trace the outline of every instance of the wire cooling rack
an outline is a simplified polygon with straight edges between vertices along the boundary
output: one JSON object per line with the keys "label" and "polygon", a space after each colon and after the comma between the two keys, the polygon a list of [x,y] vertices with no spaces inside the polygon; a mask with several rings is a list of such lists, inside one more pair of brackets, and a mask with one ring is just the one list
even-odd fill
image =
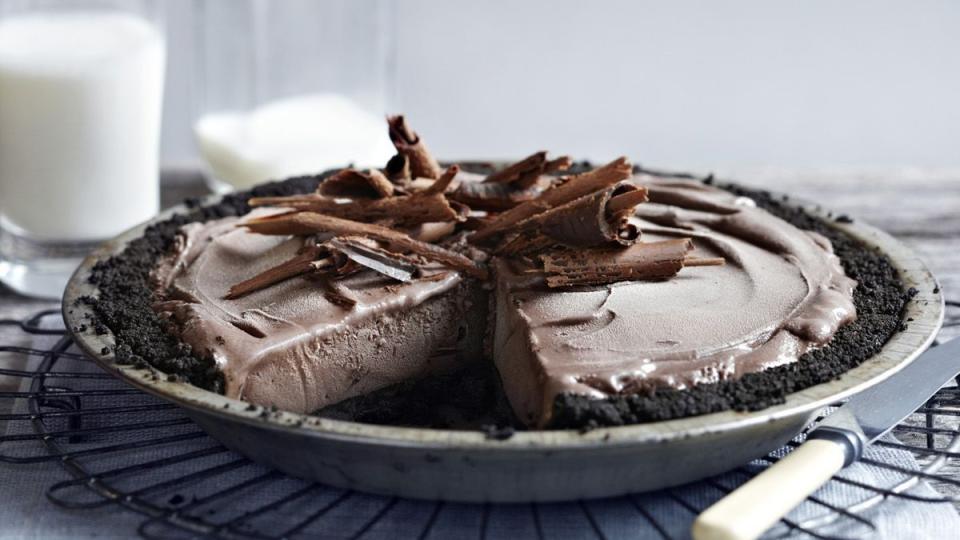
{"label": "wire cooling rack", "polygon": [[[686,538],[691,521],[701,510],[791,450],[791,446],[730,473],[695,484],[652,494],[558,504],[498,505],[414,501],[341,490],[284,476],[250,461],[217,443],[172,405],[130,388],[102,372],[75,348],[62,328],[58,311],[45,311],[23,320],[0,320],[34,346],[0,345],[0,375],[20,383],[17,390],[0,392],[0,435],[0,461],[15,464],[56,463],[69,473],[69,479],[49,486],[46,493],[53,505],[86,510],[115,504],[144,516],[138,532],[145,538],[290,538],[339,536],[347,538],[550,537],[628,537]],[[954,386],[943,389],[886,438],[874,444],[859,463],[841,473],[779,524],[772,537],[858,538],[877,531],[877,506],[899,499],[914,504],[951,503],[958,499],[943,492],[960,493],[960,473],[954,478],[946,472],[960,456],[960,388]],[[948,326],[960,325],[960,303],[949,302]],[[941,486],[941,492],[932,491],[926,482]]]}

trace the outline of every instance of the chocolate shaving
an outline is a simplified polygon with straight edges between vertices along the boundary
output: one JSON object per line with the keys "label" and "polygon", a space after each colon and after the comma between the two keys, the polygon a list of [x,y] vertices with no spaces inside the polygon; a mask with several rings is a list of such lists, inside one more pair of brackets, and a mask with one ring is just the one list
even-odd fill
{"label": "chocolate shaving", "polygon": [[322,277],[319,281],[323,290],[324,297],[330,302],[348,310],[354,308],[358,302],[356,298],[345,285],[327,277]]}
{"label": "chocolate shaving", "polygon": [[436,179],[440,178],[442,170],[438,162],[430,153],[416,132],[409,128],[403,115],[387,116],[390,138],[398,152],[407,158],[409,165],[409,170],[412,177],[422,177]]}
{"label": "chocolate shaving", "polygon": [[[476,184],[481,183],[484,177],[479,174],[461,170],[458,165],[457,172],[444,189],[445,193],[449,195],[459,189],[461,185],[467,183]],[[410,181],[406,187],[412,192],[422,192],[430,188],[439,179],[423,178],[417,178]]]}
{"label": "chocolate shaving", "polygon": [[384,169],[384,173],[388,179],[395,184],[402,185],[406,185],[411,179],[410,166],[408,158],[404,154],[398,153],[389,159]]}
{"label": "chocolate shaving", "polygon": [[547,153],[541,150],[499,170],[487,176],[485,182],[493,184],[511,184],[524,177],[529,176],[538,177],[543,169],[543,164],[547,162]]}
{"label": "chocolate shaving", "polygon": [[440,272],[432,274],[421,276],[415,281],[422,282],[430,282],[441,281],[449,276],[449,272]]}
{"label": "chocolate shaving", "polygon": [[536,184],[541,176],[569,168],[573,161],[567,155],[553,160],[547,160],[547,154],[544,150],[533,154],[501,170],[491,174],[485,179],[485,183],[506,184],[513,184],[521,190],[530,188]]}
{"label": "chocolate shaving", "polygon": [[572,158],[569,156],[560,156],[560,157],[546,162],[543,166],[542,174],[552,174],[563,170],[567,170],[572,164]]}
{"label": "chocolate shaving", "polygon": [[449,200],[447,201],[457,214],[458,215],[457,222],[460,223],[465,222],[469,217],[472,211],[468,204],[467,205],[458,201]]}
{"label": "chocolate shaving", "polygon": [[296,256],[289,260],[281,263],[249,279],[233,285],[224,297],[225,299],[232,300],[271,286],[291,278],[321,269],[333,267],[335,262],[328,249],[322,246],[309,244],[303,247]]}
{"label": "chocolate shaving", "polygon": [[420,241],[431,243],[437,242],[453,234],[456,230],[457,224],[453,222],[433,222],[429,223],[424,223],[408,230],[408,234],[413,238]]}
{"label": "chocolate shaving", "polygon": [[646,200],[644,190],[628,182],[620,182],[538,214],[517,224],[515,228],[518,234],[496,251],[500,254],[520,254],[540,250],[555,244],[576,248],[591,247],[611,243],[628,246],[634,243],[639,235],[639,230],[627,222],[626,217],[636,205]]}
{"label": "chocolate shaving", "polygon": [[524,188],[515,183],[511,184],[480,182],[460,182],[455,190],[447,194],[449,199],[465,204],[474,210],[478,210],[502,212],[516,206],[521,203],[535,199],[547,188],[551,185],[551,181],[548,177],[540,176],[535,183],[528,187]]}
{"label": "chocolate shaving", "polygon": [[475,231],[485,227],[495,219],[491,216],[485,215],[470,215],[461,225],[464,230]]}
{"label": "chocolate shaving", "polygon": [[597,248],[586,250],[567,250],[541,255],[540,257],[548,286],[552,288],[578,286],[601,285],[625,281],[652,280],[667,279],[674,276],[685,266],[703,266],[724,264],[724,260],[720,258],[699,259],[686,257],[694,247],[690,238],[677,239],[645,243],[637,243],[627,248]]}
{"label": "chocolate shaving", "polygon": [[430,187],[421,192],[424,195],[430,195],[443,194],[451,184],[459,172],[460,170],[459,165],[450,165],[442,174]]}
{"label": "chocolate shaving", "polygon": [[622,157],[591,171],[571,177],[564,183],[546,190],[537,198],[519,205],[498,215],[490,224],[471,235],[469,240],[473,243],[481,243],[508,232],[519,223],[526,219],[555,207],[569,202],[588,194],[592,193],[629,178],[632,173],[632,167],[627,158]]}
{"label": "chocolate shaving", "polygon": [[358,171],[354,169],[344,169],[323,181],[319,185],[317,191],[320,195],[353,199],[376,199],[389,197],[394,194],[394,187],[384,174],[375,169],[370,169],[365,172]]}
{"label": "chocolate shaving", "polygon": [[324,232],[347,236],[363,236],[390,244],[389,250],[407,251],[450,268],[461,271],[474,278],[485,280],[488,276],[487,270],[475,262],[461,254],[436,245],[419,241],[402,232],[378,225],[358,222],[312,212],[299,212],[292,214],[285,214],[278,216],[270,216],[249,220],[241,224],[256,233],[272,235],[308,235]]}
{"label": "chocolate shaving", "polygon": [[341,252],[332,251],[335,264],[331,267],[315,266],[313,274],[325,277],[331,273],[338,278],[342,278],[356,273],[364,269],[365,267]]}
{"label": "chocolate shaving", "polygon": [[607,205],[606,212],[608,223],[615,229],[620,240],[626,240],[631,243],[640,237],[641,232],[635,220],[630,219],[635,216],[638,206],[648,200],[646,190],[625,190],[613,195]]}
{"label": "chocolate shaving", "polygon": [[502,183],[507,184],[515,182],[525,175],[532,173],[538,176],[543,167],[546,162],[546,151],[539,151],[527,157],[504,168],[487,176],[484,182],[491,183]]}
{"label": "chocolate shaving", "polygon": [[723,257],[706,258],[688,257],[683,260],[684,267],[714,266],[720,266],[725,265],[726,261]]}
{"label": "chocolate shaving", "polygon": [[624,216],[630,216],[634,213],[636,206],[648,200],[648,195],[646,190],[620,190],[612,195],[607,205],[606,210],[608,217],[613,218],[621,218]]}
{"label": "chocolate shaving", "polygon": [[373,245],[364,238],[349,236],[338,236],[329,240],[326,244],[331,249],[341,253],[356,263],[386,276],[402,282],[412,281],[419,273],[418,261],[416,259],[388,251]]}
{"label": "chocolate shaving", "polygon": [[508,256],[519,256],[537,253],[555,247],[561,247],[561,243],[552,237],[533,230],[528,230],[514,236],[508,241],[495,250],[495,255]]}
{"label": "chocolate shaving", "polygon": [[432,193],[422,192],[404,196],[398,196],[379,199],[365,199],[346,202],[342,202],[316,194],[278,197],[256,197],[249,200],[250,206],[278,206],[291,208],[296,210],[322,213],[344,219],[367,222],[389,220],[399,225],[407,226],[430,222],[460,221],[464,218],[458,209],[454,209],[442,193]]}
{"label": "chocolate shaving", "polygon": [[390,252],[382,249],[373,241],[363,237],[344,236],[333,238],[322,244],[306,244],[295,257],[231,287],[225,299],[235,299],[300,275],[312,276],[327,285],[331,279],[345,277],[367,268],[401,281],[407,282],[418,276],[420,260],[404,255]]}

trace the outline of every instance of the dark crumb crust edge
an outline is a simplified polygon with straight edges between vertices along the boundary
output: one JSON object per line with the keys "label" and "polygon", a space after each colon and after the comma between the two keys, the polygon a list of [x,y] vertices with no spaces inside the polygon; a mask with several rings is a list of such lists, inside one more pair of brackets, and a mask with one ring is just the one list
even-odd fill
{"label": "dark crumb crust edge", "polygon": [[[747,189],[734,184],[716,184],[712,177],[700,178],[689,175],[639,169],[635,170],[668,177],[700,180],[754,199],[757,205],[799,227],[828,236],[848,275],[860,283],[853,296],[859,318],[839,331],[830,345],[803,355],[798,362],[718,384],[702,385],[684,391],[661,390],[649,395],[617,396],[600,400],[566,393],[557,397],[551,427],[584,429],[664,420],[727,410],[758,410],[784,401],[786,395],[836,378],[878,352],[885,342],[901,327],[901,313],[910,293],[904,290],[889,259],[784,200],[776,200],[769,192]],[[223,393],[223,378],[212,359],[197,355],[170,332],[169,324],[152,310],[153,295],[148,278],[158,259],[170,251],[179,228],[186,224],[242,214],[250,210],[246,200],[253,196],[278,196],[314,191],[318,182],[336,171],[263,184],[248,191],[227,194],[217,203],[203,206],[199,200],[186,200],[187,211],[147,227],[143,235],[131,241],[122,252],[93,266],[89,280],[100,293],[77,300],[91,307],[90,325],[97,334],[113,333],[116,345],[113,352],[118,363],[154,368],[207,390]],[[588,163],[580,163],[576,169],[590,168]]]}

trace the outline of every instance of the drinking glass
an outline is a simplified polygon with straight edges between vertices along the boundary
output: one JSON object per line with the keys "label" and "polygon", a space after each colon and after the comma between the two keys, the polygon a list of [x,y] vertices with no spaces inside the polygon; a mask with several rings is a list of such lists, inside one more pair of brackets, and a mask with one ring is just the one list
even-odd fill
{"label": "drinking glass", "polygon": [[0,282],[25,295],[57,298],[81,257],[98,243],[156,214],[159,203],[159,140],[166,52],[158,0],[0,0]]}

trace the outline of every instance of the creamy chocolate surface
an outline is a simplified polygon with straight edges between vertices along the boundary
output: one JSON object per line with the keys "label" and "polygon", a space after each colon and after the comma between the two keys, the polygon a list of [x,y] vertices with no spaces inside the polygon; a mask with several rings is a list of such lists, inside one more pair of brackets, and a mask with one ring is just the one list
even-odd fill
{"label": "creamy chocolate surface", "polygon": [[437,266],[425,272],[431,278],[402,284],[366,270],[341,282],[359,302],[350,309],[328,300],[316,282],[300,276],[231,301],[224,298],[231,286],[294,256],[304,239],[256,234],[236,227],[237,218],[184,226],[177,251],[154,271],[162,299],[154,308],[177,323],[180,339],[192,346],[195,354],[213,357],[225,375],[227,396],[306,413],[338,401],[481,358],[484,334],[514,412],[527,425],[544,426],[549,422],[555,396],[565,392],[601,397],[716,382],[796,361],[805,351],[827,344],[838,328],[856,318],[852,297],[856,283],[845,275],[826,238],[800,229],[753,206],[752,201],[697,182],[657,179],[642,174],[631,181],[648,188],[650,201],[639,206],[632,221],[641,231],[640,242],[692,237],[696,257],[724,257],[725,266],[686,268],[670,280],[624,282],[603,286],[551,289],[519,259],[496,258],[492,263],[496,283],[494,323],[487,328],[486,295],[477,282]]}
{"label": "creamy chocolate surface", "polygon": [[213,357],[225,376],[225,394],[261,405],[308,413],[337,401],[440,370],[479,356],[479,341],[462,354],[463,334],[482,330],[480,321],[463,331],[473,305],[472,289],[457,273],[438,268],[425,271],[429,278],[402,284],[371,272],[361,272],[340,282],[358,302],[349,309],[327,299],[318,283],[302,276],[236,299],[224,299],[228,289],[234,284],[292,257],[303,244],[303,239],[254,234],[237,227],[237,218],[188,225],[181,230],[177,251],[154,272],[164,299],[153,308],[177,323],[181,340],[191,345],[195,353]]}
{"label": "creamy chocolate surface", "polygon": [[658,387],[687,388],[697,384],[715,382],[795,361],[804,352],[827,343],[839,327],[855,319],[852,295],[856,283],[846,276],[828,241],[815,233],[803,231],[757,208],[752,201],[697,182],[658,180],[644,175],[633,180],[649,189],[650,202],[639,206],[635,215],[645,241],[690,237],[695,243],[695,256],[726,258],[724,267],[688,268],[670,280],[625,282],[604,286],[559,291],[547,289],[538,275],[526,273],[523,263],[499,259],[494,266],[498,281],[495,362],[516,415],[526,423],[541,426],[549,422],[553,402],[558,393],[569,392],[598,397],[648,391]]}

